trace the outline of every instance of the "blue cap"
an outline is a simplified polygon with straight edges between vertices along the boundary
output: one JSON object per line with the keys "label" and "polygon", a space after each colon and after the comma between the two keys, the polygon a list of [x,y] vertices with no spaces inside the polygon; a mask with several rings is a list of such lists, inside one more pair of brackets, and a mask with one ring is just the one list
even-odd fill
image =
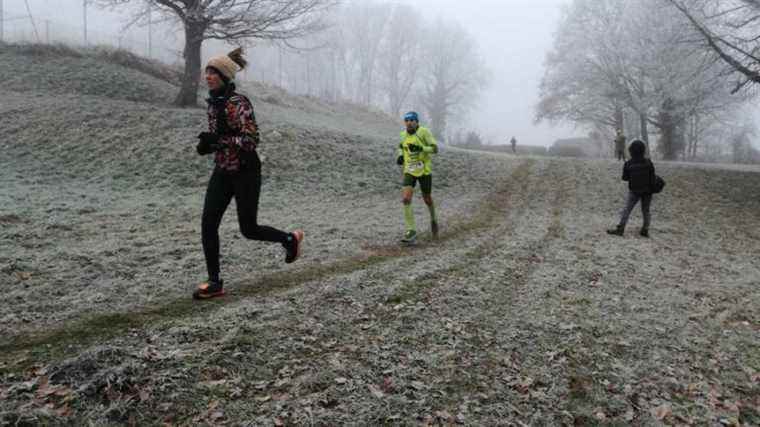
{"label": "blue cap", "polygon": [[406,121],[419,121],[418,115],[417,113],[412,111],[405,114],[404,119]]}

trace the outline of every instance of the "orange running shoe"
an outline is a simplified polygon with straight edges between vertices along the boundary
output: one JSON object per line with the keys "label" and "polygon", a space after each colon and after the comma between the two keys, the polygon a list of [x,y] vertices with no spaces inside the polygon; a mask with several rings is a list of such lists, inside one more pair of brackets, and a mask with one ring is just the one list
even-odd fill
{"label": "orange running shoe", "polygon": [[302,243],[305,236],[304,232],[301,230],[297,230],[291,233],[291,239],[287,242],[283,244],[286,250],[286,258],[285,262],[289,264],[295,262],[301,255]]}
{"label": "orange running shoe", "polygon": [[223,288],[223,279],[218,282],[208,282],[200,284],[196,290],[193,294],[193,298],[197,300],[203,300],[218,297],[224,296],[225,292]]}

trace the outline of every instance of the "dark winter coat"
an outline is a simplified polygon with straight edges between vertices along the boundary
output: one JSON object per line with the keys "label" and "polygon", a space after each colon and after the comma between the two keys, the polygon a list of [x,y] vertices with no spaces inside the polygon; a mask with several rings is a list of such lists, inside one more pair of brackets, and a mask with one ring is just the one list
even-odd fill
{"label": "dark winter coat", "polygon": [[655,178],[655,169],[651,160],[644,158],[635,158],[627,161],[624,165],[622,180],[627,181],[629,185],[629,190],[633,193],[640,195],[647,194],[651,194]]}

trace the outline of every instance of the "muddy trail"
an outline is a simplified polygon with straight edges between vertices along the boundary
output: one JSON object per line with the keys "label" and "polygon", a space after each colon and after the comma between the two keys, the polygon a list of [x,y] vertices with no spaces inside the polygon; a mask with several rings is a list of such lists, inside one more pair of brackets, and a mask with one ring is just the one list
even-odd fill
{"label": "muddy trail", "polygon": [[[516,158],[485,154],[470,161],[484,166],[472,193],[456,185],[441,191],[445,230],[437,243],[425,236],[417,248],[400,247],[391,232],[372,239],[359,226],[347,251],[322,259],[307,255],[299,267],[258,273],[235,271],[228,298],[199,305],[184,293],[173,291],[170,298],[107,313],[79,311],[42,330],[31,326],[9,335],[0,347],[2,423],[72,423],[83,419],[99,424],[316,425],[659,425],[757,425],[760,421],[760,310],[757,227],[759,223],[757,191],[760,173],[666,166],[658,169],[668,180],[668,191],[655,199],[652,239],[637,237],[638,211],[624,239],[605,236],[603,229],[613,224],[625,191],[613,162]],[[398,221],[386,221],[385,216],[400,216],[395,193],[374,195],[379,213],[366,217],[384,230],[398,227]],[[309,200],[329,215],[340,216],[340,205],[323,206]],[[330,236],[317,233],[316,241]]]}

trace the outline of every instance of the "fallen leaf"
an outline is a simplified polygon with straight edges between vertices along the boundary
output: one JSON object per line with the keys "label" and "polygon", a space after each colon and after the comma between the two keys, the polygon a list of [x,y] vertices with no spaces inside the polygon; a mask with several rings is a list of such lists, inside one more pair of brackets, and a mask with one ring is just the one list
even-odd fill
{"label": "fallen leaf", "polygon": [[446,411],[436,411],[435,414],[437,418],[448,421],[449,420],[452,418],[452,415]]}
{"label": "fallen leaf", "polygon": [[413,388],[416,390],[420,391],[425,389],[425,384],[419,381],[412,381],[411,384],[412,388]]}
{"label": "fallen leaf", "polygon": [[698,391],[699,387],[699,385],[695,383],[690,383],[686,388],[686,390],[688,395],[693,395]]}
{"label": "fallen leaf", "polygon": [[391,377],[385,377],[383,381],[383,383],[381,387],[384,392],[388,393],[392,393],[395,388],[395,386]]}
{"label": "fallen leaf", "polygon": [[61,417],[66,417],[70,416],[72,412],[71,408],[67,405],[64,405],[64,406],[60,408],[55,411],[58,416]]}
{"label": "fallen leaf", "polygon": [[64,386],[61,386],[56,390],[54,394],[57,396],[62,397],[66,397],[70,395],[73,391],[69,388]]}
{"label": "fallen leaf", "polygon": [[200,386],[211,388],[225,385],[227,382],[227,380],[218,380],[214,381],[204,381],[199,383]]}
{"label": "fallen leaf", "polygon": [[523,379],[516,385],[517,390],[521,392],[522,393],[527,393],[532,385],[534,384],[534,380],[529,377],[527,377]]}
{"label": "fallen leaf", "polygon": [[735,427],[741,427],[741,424],[738,419],[737,419],[733,417],[720,417],[718,420],[719,423],[724,426]]}
{"label": "fallen leaf", "polygon": [[368,387],[372,395],[377,398],[382,398],[384,397],[384,393],[378,388],[375,386],[371,384],[367,386]]}
{"label": "fallen leaf", "polygon": [[273,421],[275,427],[284,427],[285,423],[284,422],[281,418],[277,417],[278,418],[274,418]]}
{"label": "fallen leaf", "polygon": [[336,378],[335,381],[337,384],[342,385],[346,384],[348,380],[347,379],[343,377],[338,377],[340,378]]}
{"label": "fallen leaf", "polygon": [[255,397],[255,399],[257,402],[264,403],[272,399],[270,395],[264,395],[266,396],[261,396]]}
{"label": "fallen leaf", "polygon": [[672,409],[671,405],[666,403],[666,404],[661,405],[653,410],[653,416],[659,420],[663,420],[668,417],[672,415]]}
{"label": "fallen leaf", "polygon": [[720,405],[721,403],[720,399],[721,395],[719,391],[713,387],[712,386],[708,394],[708,400],[711,406],[714,408]]}

